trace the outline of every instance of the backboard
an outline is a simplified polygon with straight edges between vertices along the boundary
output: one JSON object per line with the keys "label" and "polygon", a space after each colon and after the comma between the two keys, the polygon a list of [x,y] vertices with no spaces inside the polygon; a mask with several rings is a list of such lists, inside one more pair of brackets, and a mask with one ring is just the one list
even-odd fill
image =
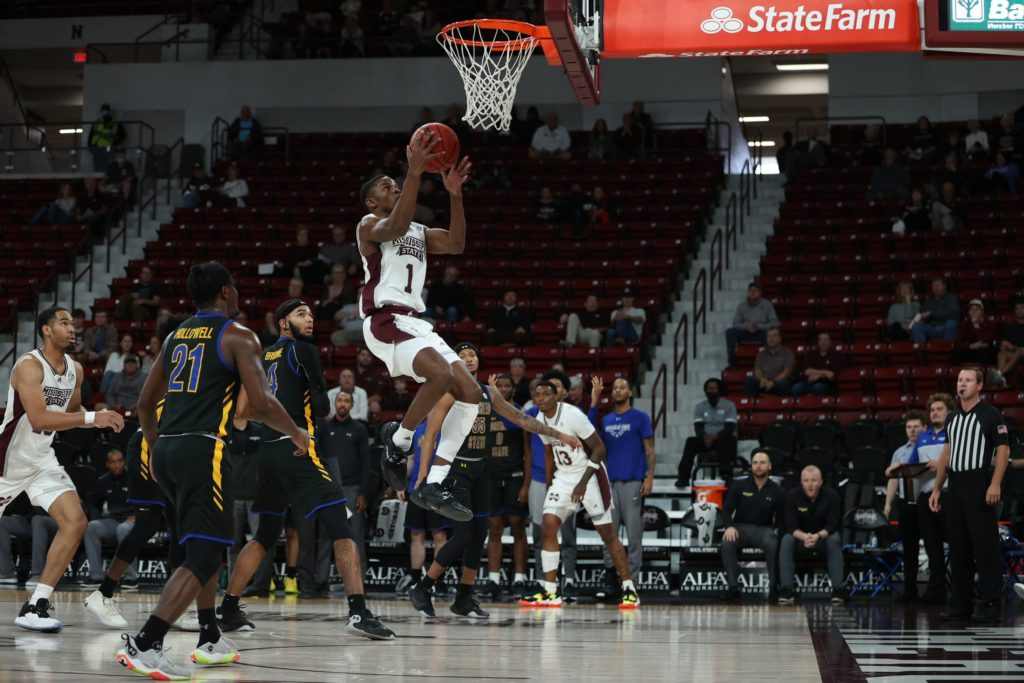
{"label": "backboard", "polygon": [[549,63],[562,65],[579,102],[585,105],[597,105],[600,100],[600,54],[603,44],[602,22],[603,18],[603,0],[544,0],[544,18],[556,55],[551,55],[545,47]]}

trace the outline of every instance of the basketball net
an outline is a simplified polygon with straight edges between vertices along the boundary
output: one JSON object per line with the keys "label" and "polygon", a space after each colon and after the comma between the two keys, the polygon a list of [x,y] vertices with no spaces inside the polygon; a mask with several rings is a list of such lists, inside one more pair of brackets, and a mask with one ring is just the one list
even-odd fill
{"label": "basketball net", "polygon": [[466,95],[467,105],[463,120],[475,128],[508,131],[512,120],[512,109],[518,83],[533,51],[540,41],[534,35],[534,26],[523,22],[481,19],[454,23],[442,28],[436,39],[455,65],[462,79]]}

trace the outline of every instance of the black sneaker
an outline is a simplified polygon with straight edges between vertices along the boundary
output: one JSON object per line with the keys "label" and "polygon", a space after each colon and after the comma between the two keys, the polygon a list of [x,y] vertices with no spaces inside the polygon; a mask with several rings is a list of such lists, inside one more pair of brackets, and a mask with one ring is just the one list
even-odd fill
{"label": "black sneaker", "polygon": [[216,607],[216,613],[218,624],[222,632],[232,632],[237,631],[242,632],[255,630],[254,624],[248,620],[244,609],[245,605],[239,605],[237,609],[231,610],[224,610],[223,606]]}
{"label": "black sneaker", "polygon": [[578,591],[574,581],[565,581],[563,583],[561,595],[563,602],[568,603],[576,602],[578,595]]}
{"label": "black sneaker", "polygon": [[139,581],[137,578],[133,580],[124,579],[121,583],[121,587],[122,591],[134,591],[138,590],[139,585]]}
{"label": "black sneaker", "polygon": [[985,605],[979,604],[971,616],[972,621],[984,623],[991,623],[1001,621],[1002,611],[999,601]]}
{"label": "black sneaker", "polygon": [[843,588],[835,588],[832,592],[831,599],[831,603],[835,605],[840,605],[845,603],[849,599],[847,591]]}
{"label": "black sneaker", "polygon": [[410,495],[410,500],[420,507],[434,511],[443,516],[456,521],[469,521],[473,519],[473,512],[455,499],[451,489],[452,484],[450,480],[438,484],[424,483]]}
{"label": "black sneaker", "polygon": [[442,576],[433,586],[433,595],[440,598],[446,598],[450,596],[451,592],[447,583],[445,583]]}
{"label": "black sneaker", "polygon": [[940,613],[940,619],[944,621],[969,621],[972,617],[972,610],[968,607],[962,607],[952,606]]}
{"label": "black sneaker", "polygon": [[270,596],[270,592],[269,588],[252,585],[243,590],[241,597],[248,597],[267,598]]}
{"label": "black sneaker", "polygon": [[78,584],[82,589],[94,590],[99,588],[102,583],[102,579],[98,580],[89,578],[83,580]]}
{"label": "black sneaker", "polygon": [[496,582],[488,579],[480,592],[490,596],[492,601],[499,601],[501,598],[502,590],[500,585]]}
{"label": "black sneaker", "polygon": [[514,596],[520,599],[525,597],[530,594],[532,594],[529,585],[524,581],[520,580],[513,583],[512,591]]}
{"label": "black sneaker", "polygon": [[409,598],[415,610],[425,616],[430,617],[435,617],[436,613],[433,606],[429,589],[421,582],[415,585],[409,592]]}
{"label": "black sneaker", "polygon": [[373,640],[394,640],[396,637],[395,633],[381,623],[378,618],[367,609],[361,614],[354,614],[350,616],[346,625],[346,630],[350,633],[364,637]]}
{"label": "black sneaker", "polygon": [[450,611],[457,615],[467,617],[474,619],[485,619],[490,617],[489,613],[482,609],[477,601],[471,596],[466,595],[457,597],[450,606]]}
{"label": "black sneaker", "polygon": [[780,590],[777,602],[780,605],[793,605],[795,601],[793,590],[791,587],[784,587]]}
{"label": "black sneaker", "polygon": [[618,603],[622,593],[621,582],[615,569],[613,568],[606,568],[604,574],[604,580],[603,585],[599,587],[595,597],[609,603]]}
{"label": "black sneaker", "polygon": [[741,597],[741,591],[739,586],[732,586],[727,588],[725,593],[720,596],[720,600],[724,602],[733,602],[738,601]]}

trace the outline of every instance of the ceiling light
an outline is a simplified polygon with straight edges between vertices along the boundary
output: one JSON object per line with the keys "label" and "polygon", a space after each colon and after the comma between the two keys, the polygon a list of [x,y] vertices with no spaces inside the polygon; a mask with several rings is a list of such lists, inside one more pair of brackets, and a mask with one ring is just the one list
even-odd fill
{"label": "ceiling light", "polygon": [[829,68],[828,63],[791,63],[785,64],[775,63],[776,71],[785,72],[808,71],[827,71]]}
{"label": "ceiling light", "polygon": [[765,115],[759,115],[755,116],[739,116],[739,122],[744,123],[766,123],[770,121],[769,117]]}
{"label": "ceiling light", "polygon": [[774,147],[776,142],[769,140],[763,141],[748,141],[748,147]]}

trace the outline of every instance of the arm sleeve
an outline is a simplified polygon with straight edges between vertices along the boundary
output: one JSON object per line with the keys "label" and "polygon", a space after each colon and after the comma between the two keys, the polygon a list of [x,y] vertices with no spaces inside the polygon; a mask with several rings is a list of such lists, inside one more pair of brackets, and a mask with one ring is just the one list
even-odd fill
{"label": "arm sleeve", "polygon": [[723,510],[726,514],[728,523],[733,522],[739,496],[739,485],[734,483],[729,489],[726,495],[723,505]]}
{"label": "arm sleeve", "polygon": [[642,439],[652,438],[655,435],[651,418],[647,413],[641,412],[642,420],[640,427],[640,435]]}
{"label": "arm sleeve", "polygon": [[327,392],[319,357],[319,353],[313,345],[306,342],[299,342],[292,347],[298,365],[306,376],[309,388],[313,415],[320,418],[326,418],[331,410],[331,405],[327,398]]}

